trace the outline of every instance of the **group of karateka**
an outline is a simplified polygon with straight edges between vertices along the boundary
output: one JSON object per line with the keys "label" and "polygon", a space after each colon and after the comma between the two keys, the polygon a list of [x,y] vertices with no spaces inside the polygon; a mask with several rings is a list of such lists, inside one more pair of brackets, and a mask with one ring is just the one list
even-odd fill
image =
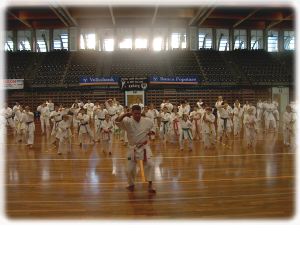
{"label": "group of karateka", "polygon": [[[140,103],[134,104],[130,107],[123,107],[114,99],[110,99],[102,103],[98,102],[94,104],[89,101],[86,103],[76,100],[70,108],[65,108],[61,105],[56,107],[50,99],[37,107],[40,117],[42,135],[58,147],[58,154],[62,154],[65,146],[70,153],[72,137],[78,138],[79,143],[83,148],[86,144],[101,141],[103,152],[111,154],[113,136],[117,136],[128,146],[128,164],[127,169],[128,191],[133,192],[135,188],[136,166],[138,162],[143,161],[144,171],[148,184],[148,193],[157,193],[152,185],[153,173],[153,166],[152,155],[149,142],[157,137],[166,142],[178,142],[181,151],[184,147],[184,140],[188,141],[189,150],[192,150],[193,140],[199,140],[203,141],[205,149],[213,148],[216,142],[228,138],[232,131],[234,136],[240,136],[243,127],[246,141],[248,147],[255,145],[256,134],[260,129],[265,132],[277,132],[279,121],[278,103],[269,101],[263,102],[259,100],[256,107],[247,102],[242,106],[237,100],[232,108],[219,96],[214,108],[207,106],[201,99],[197,102],[192,111],[187,101],[183,102],[177,106],[173,106],[168,100],[164,100],[159,111],[152,104],[148,107]],[[33,147],[35,127],[34,114],[27,105],[23,108],[18,102],[13,108],[9,108],[6,103],[0,112],[1,125],[12,128],[16,142],[24,142],[31,148]],[[284,145],[295,145],[296,121],[296,106],[294,102],[287,106],[282,119]]]}
{"label": "group of karateka", "polygon": [[[141,115],[152,120],[154,124],[152,131],[154,134],[148,137],[152,140],[158,137],[165,142],[178,143],[181,151],[184,147],[184,141],[187,140],[190,152],[193,146],[193,140],[202,140],[205,149],[214,148],[216,141],[221,142],[230,136],[233,131],[233,136],[240,136],[244,128],[244,137],[248,147],[254,147],[257,133],[260,129],[266,132],[278,130],[279,120],[278,103],[270,100],[264,102],[258,100],[256,107],[248,101],[242,106],[237,99],[232,108],[219,96],[214,107],[208,107],[200,98],[192,110],[187,100],[176,106],[171,104],[168,99],[162,101],[159,111],[151,104],[145,107],[142,103],[137,104],[142,108]],[[58,146],[58,154],[62,154],[65,146],[70,153],[72,137],[78,138],[79,146],[101,141],[104,153],[112,154],[112,139],[117,136],[124,144],[128,143],[127,132],[115,125],[115,119],[119,116],[130,111],[128,107],[124,107],[114,99],[109,99],[103,103],[97,102],[93,103],[89,100],[85,103],[77,99],[70,108],[65,108],[61,105],[57,107],[50,99],[37,107],[40,119],[42,135],[46,135],[54,145]],[[14,129],[13,133],[17,142],[25,142],[29,147],[33,146],[35,129],[34,114],[27,105],[23,108],[17,101],[12,109],[6,105],[1,111],[2,118],[6,121],[6,125]],[[287,107],[282,119],[284,145],[291,145],[295,143],[296,112],[294,102]]]}

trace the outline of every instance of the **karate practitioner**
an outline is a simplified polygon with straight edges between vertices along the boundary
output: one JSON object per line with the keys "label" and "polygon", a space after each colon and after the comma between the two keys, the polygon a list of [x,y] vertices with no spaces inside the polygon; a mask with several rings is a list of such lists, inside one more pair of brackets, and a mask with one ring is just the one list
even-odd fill
{"label": "karate practitioner", "polygon": [[121,128],[128,132],[127,133],[129,144],[129,150],[128,163],[127,174],[128,182],[129,186],[126,188],[130,191],[134,191],[135,185],[136,170],[136,166],[139,160],[143,160],[145,176],[148,182],[148,193],[154,193],[156,192],[152,185],[153,173],[153,168],[152,155],[148,140],[149,138],[149,134],[155,134],[150,132],[153,127],[153,123],[150,119],[145,117],[141,117],[141,107],[137,105],[133,105],[131,109],[131,113],[126,113],[120,116],[116,120],[116,124]]}

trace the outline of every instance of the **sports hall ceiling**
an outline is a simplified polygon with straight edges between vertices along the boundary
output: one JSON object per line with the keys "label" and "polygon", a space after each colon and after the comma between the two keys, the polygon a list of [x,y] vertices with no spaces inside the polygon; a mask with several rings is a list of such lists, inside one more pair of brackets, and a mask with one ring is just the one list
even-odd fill
{"label": "sports hall ceiling", "polygon": [[93,27],[98,28],[123,27],[181,27],[194,26],[214,28],[239,28],[244,29],[248,28],[255,29],[293,29],[296,17],[294,8],[287,6],[268,6],[248,7],[242,6],[238,7],[218,6],[152,6],[86,6],[69,6],[58,5],[54,6],[48,5],[32,7],[10,6],[5,10],[6,30],[13,30],[59,28],[74,26],[82,28],[89,28]]}

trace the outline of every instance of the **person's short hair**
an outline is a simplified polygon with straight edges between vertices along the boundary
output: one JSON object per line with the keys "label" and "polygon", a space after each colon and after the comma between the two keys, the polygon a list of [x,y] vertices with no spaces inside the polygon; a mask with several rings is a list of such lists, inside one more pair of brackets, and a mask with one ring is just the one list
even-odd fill
{"label": "person's short hair", "polygon": [[131,108],[132,111],[136,110],[141,111],[141,107],[138,105],[133,105]]}

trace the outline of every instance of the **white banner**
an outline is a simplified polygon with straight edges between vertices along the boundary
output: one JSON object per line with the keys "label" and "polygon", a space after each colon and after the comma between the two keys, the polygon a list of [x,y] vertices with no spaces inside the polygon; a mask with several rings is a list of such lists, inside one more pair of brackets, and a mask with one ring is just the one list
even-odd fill
{"label": "white banner", "polygon": [[24,87],[24,79],[3,79],[3,85],[4,89],[23,89]]}

